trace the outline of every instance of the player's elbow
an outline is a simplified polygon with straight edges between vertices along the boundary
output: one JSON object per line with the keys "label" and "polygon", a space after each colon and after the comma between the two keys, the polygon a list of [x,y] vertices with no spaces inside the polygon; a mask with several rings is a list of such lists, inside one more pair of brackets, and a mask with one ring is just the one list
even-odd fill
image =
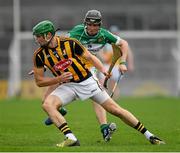
{"label": "player's elbow", "polygon": [[44,86],[42,81],[38,79],[35,79],[36,85],[39,87],[43,87]]}
{"label": "player's elbow", "polygon": [[36,82],[36,85],[39,87],[43,87],[43,84],[40,82]]}
{"label": "player's elbow", "polygon": [[124,48],[128,48],[128,42],[125,40],[121,40],[120,46]]}
{"label": "player's elbow", "polygon": [[36,85],[39,87],[43,87],[44,85],[43,77],[35,75],[35,79],[34,77]]}

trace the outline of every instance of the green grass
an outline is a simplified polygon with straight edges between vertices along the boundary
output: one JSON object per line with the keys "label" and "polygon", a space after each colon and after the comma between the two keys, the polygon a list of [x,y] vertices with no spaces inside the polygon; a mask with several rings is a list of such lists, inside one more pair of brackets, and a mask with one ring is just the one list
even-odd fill
{"label": "green grass", "polygon": [[23,151],[30,152],[32,151],[41,152],[88,152],[136,152],[140,151],[147,152],[164,152],[166,151],[171,152],[180,151],[180,99],[177,98],[167,97],[129,98],[124,97],[117,102],[123,107],[130,111],[145,124],[146,127],[155,134],[166,141],[167,145],[152,145],[146,140],[144,136],[126,125],[120,120],[112,115],[108,115],[108,120],[117,124],[118,128],[111,141],[107,143],[103,141],[97,121],[91,105],[90,101],[81,102],[77,101],[67,106],[68,113],[66,116],[69,126],[81,142],[81,147],[64,148],[60,149],[55,147],[55,144],[62,141],[64,136],[53,126],[46,127],[43,122],[47,115],[41,110],[41,103],[39,99],[33,100],[18,99],[4,100],[0,100],[0,151],[14,151],[19,152]]}

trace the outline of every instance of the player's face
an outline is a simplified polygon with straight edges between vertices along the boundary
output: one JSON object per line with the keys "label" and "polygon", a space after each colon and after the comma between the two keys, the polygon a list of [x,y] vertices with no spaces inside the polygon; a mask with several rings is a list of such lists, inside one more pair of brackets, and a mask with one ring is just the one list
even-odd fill
{"label": "player's face", "polygon": [[100,28],[100,25],[98,24],[90,23],[85,24],[87,25],[87,29],[86,30],[88,34],[88,35],[93,36],[97,34]]}
{"label": "player's face", "polygon": [[34,38],[36,43],[37,43],[41,46],[45,46],[48,42],[47,41],[43,35],[35,35]]}

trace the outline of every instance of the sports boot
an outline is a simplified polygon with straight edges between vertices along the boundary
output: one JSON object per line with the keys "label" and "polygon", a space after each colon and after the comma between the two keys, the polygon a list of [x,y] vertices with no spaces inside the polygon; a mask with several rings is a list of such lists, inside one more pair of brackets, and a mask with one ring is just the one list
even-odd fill
{"label": "sports boot", "polygon": [[162,140],[155,136],[151,136],[149,140],[151,144],[160,145],[160,144],[164,144],[166,143]]}
{"label": "sports boot", "polygon": [[116,129],[116,124],[115,123],[111,123],[109,124],[105,124],[101,126],[101,131],[103,135],[103,137],[106,142],[111,140],[113,132],[114,133]]}
{"label": "sports boot", "polygon": [[80,143],[77,139],[76,141],[66,138],[64,141],[58,144],[56,144],[56,146],[62,148],[63,147],[67,147],[80,146]]}

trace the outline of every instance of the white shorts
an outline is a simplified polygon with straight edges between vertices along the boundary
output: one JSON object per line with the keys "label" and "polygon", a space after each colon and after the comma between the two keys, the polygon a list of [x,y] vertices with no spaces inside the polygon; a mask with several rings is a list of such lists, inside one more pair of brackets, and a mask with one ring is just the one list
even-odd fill
{"label": "white shorts", "polygon": [[84,100],[89,98],[93,100],[99,104],[101,104],[105,102],[106,100],[110,98],[106,91],[100,85],[97,80],[93,77],[91,77],[79,83],[72,82],[66,83],[63,84],[56,88],[50,95],[54,95],[58,97],[60,97],[59,98],[63,104],[63,106],[68,105],[66,104],[70,103],[75,100],[78,99]]}

